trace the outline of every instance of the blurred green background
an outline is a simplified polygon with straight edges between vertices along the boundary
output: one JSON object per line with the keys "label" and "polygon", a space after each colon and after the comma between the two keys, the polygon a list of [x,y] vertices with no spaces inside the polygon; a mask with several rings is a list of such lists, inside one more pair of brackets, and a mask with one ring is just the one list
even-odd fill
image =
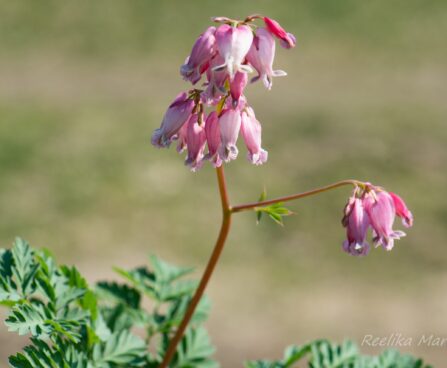
{"label": "blurred green background", "polygon": [[[363,339],[363,335],[387,336],[396,332],[415,339],[414,347],[403,349],[423,356],[432,364],[444,367],[447,347],[426,347],[415,344],[422,334],[447,337],[447,248],[446,166],[447,160],[447,1],[386,0],[218,1],[14,1],[0,0],[0,245],[8,248],[17,234],[35,245],[50,248],[62,263],[76,263],[91,281],[113,276],[112,265],[128,267],[143,263],[148,253],[155,253],[169,261],[197,267],[197,278],[206,263],[219,228],[220,212],[215,174],[209,164],[197,174],[190,173],[175,150],[158,150],[149,145],[152,130],[158,127],[165,109],[178,92],[189,87],[177,72],[198,34],[210,24],[209,17],[219,15],[240,18],[253,13],[262,13],[279,20],[286,29],[297,36],[299,46],[289,51],[278,47],[275,68],[287,70],[289,77],[275,79],[272,91],[266,91],[260,83],[250,86],[247,95],[263,126],[263,143],[270,154],[268,164],[258,168],[247,163],[242,143],[240,159],[225,167],[233,203],[256,200],[265,185],[270,197],[308,189],[348,177],[370,181],[402,194],[415,216],[415,225],[390,254],[378,248],[365,258],[352,258],[339,250],[345,234],[339,219],[350,189],[346,188],[292,204],[296,215],[286,219],[285,229],[266,220],[256,227],[254,214],[238,214],[223,257],[208,290],[214,305],[208,326],[223,367],[239,367],[246,358],[279,357],[285,345],[319,337]],[[7,334],[5,325],[0,330],[0,366],[6,366],[7,357],[27,342]]]}

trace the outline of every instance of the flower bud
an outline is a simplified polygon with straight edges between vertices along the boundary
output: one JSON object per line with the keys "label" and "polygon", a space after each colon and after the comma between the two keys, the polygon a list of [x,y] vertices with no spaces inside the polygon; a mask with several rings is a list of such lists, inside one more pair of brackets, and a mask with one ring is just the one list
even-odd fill
{"label": "flower bud", "polygon": [[294,35],[285,31],[278,22],[270,18],[266,17],[264,17],[264,21],[267,28],[271,33],[279,39],[280,39],[280,43],[282,47],[289,49],[295,47],[296,43],[296,39]]}

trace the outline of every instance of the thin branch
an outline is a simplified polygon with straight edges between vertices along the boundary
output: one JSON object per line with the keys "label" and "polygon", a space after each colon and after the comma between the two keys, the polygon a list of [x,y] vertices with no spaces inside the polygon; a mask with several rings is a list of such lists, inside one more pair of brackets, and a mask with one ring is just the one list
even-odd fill
{"label": "thin branch", "polygon": [[256,208],[267,206],[272,204],[286,202],[310,196],[314,195],[337,188],[343,186],[350,185],[363,187],[365,183],[355,180],[344,180],[329,185],[308,191],[304,192],[281,197],[269,200],[244,204],[231,207],[231,212],[236,213],[248,210],[252,210]]}

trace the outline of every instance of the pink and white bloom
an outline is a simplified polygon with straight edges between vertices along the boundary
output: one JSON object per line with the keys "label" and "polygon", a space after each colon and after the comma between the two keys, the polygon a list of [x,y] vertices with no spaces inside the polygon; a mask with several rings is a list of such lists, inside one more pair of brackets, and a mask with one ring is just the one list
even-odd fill
{"label": "pink and white bloom", "polygon": [[188,152],[185,164],[191,168],[191,171],[196,171],[202,167],[203,163],[203,154],[205,146],[206,141],[205,128],[203,123],[199,124],[198,118],[200,117],[197,113],[192,115],[187,123],[186,135],[187,149]]}
{"label": "pink and white bloom", "polygon": [[410,212],[402,198],[396,194],[391,192],[388,193],[391,197],[393,201],[396,212],[396,215],[402,218],[402,222],[405,227],[411,227],[413,224],[413,216],[411,212]]}
{"label": "pink and white bloom", "polygon": [[239,100],[243,94],[245,88],[248,82],[248,77],[247,73],[242,72],[238,71],[235,75],[233,80],[230,83],[230,93],[232,97],[232,105],[235,109],[238,106],[239,102]]}
{"label": "pink and white bloom", "polygon": [[220,70],[227,69],[231,80],[233,79],[236,72],[238,71],[247,72],[251,72],[252,70],[248,65],[244,65],[244,60],[250,48],[253,38],[253,34],[251,28],[246,25],[241,25],[234,27],[224,24],[217,28],[215,35],[219,54],[224,58],[224,63],[214,67],[214,70]]}
{"label": "pink and white bloom", "polygon": [[209,63],[216,51],[215,27],[209,27],[205,32],[198,37],[192,49],[190,56],[186,59],[185,64],[181,66],[180,72],[185,80],[189,80],[192,84],[196,84],[200,79],[202,74],[209,65]]}
{"label": "pink and white bloom", "polygon": [[210,66],[207,71],[207,75],[208,83],[207,87],[201,95],[202,100],[205,104],[214,105],[218,103],[223,95],[226,93],[225,87],[225,83],[228,77],[227,69],[217,70],[213,70],[216,66],[224,64],[224,59],[218,53],[210,62]]}
{"label": "pink and white bloom", "polygon": [[236,145],[241,125],[241,116],[240,111],[232,109],[225,109],[220,116],[218,122],[220,127],[221,143],[218,152],[221,158],[226,162],[228,162],[237,158],[238,152]]}
{"label": "pink and white bloom", "polygon": [[345,214],[342,223],[345,228],[346,226],[347,234],[347,238],[343,244],[343,250],[348,253],[354,256],[363,256],[368,254],[370,249],[369,245],[366,240],[367,233],[369,225],[369,219],[364,207],[361,199],[354,196],[349,199],[349,200],[345,208]]}
{"label": "pink and white bloom", "polygon": [[393,248],[395,239],[399,239],[406,235],[404,232],[392,229],[396,213],[393,199],[389,193],[382,190],[378,191],[373,190],[365,194],[363,205],[368,215],[372,229],[373,229],[374,236],[373,240],[376,246],[382,245],[384,249],[389,250]]}
{"label": "pink and white bloom", "polygon": [[156,129],[152,134],[151,143],[155,146],[160,148],[169,146],[172,141],[177,137],[176,135],[180,129],[190,117],[195,104],[193,100],[189,98],[187,93],[185,92],[179,94],[173,102],[168,108],[163,118],[160,128]]}
{"label": "pink and white bloom", "polygon": [[280,39],[280,43],[283,48],[289,49],[295,47],[296,43],[296,39],[294,35],[285,31],[278,22],[270,18],[266,17],[264,17],[264,21],[267,29],[275,36],[279,39]]}
{"label": "pink and white bloom", "polygon": [[218,150],[220,146],[221,142],[221,135],[218,118],[218,114],[215,110],[208,115],[206,122],[205,127],[206,138],[208,147],[208,152],[203,159],[212,161],[214,167],[220,167],[222,164],[222,160],[219,155]]}
{"label": "pink and white bloom", "polygon": [[263,82],[265,87],[270,90],[272,86],[272,77],[286,76],[288,74],[282,70],[273,70],[273,64],[275,53],[275,41],[271,33],[264,28],[260,28],[256,31],[256,35],[249,51],[246,57],[248,62],[255,68],[259,75],[251,79],[251,83],[261,79]]}
{"label": "pink and white bloom", "polygon": [[256,165],[260,165],[266,162],[268,158],[268,152],[264,150],[261,146],[261,134],[262,130],[261,125],[255,116],[254,110],[250,107],[246,107],[241,114],[241,133],[245,142],[248,152],[247,157],[250,162]]}

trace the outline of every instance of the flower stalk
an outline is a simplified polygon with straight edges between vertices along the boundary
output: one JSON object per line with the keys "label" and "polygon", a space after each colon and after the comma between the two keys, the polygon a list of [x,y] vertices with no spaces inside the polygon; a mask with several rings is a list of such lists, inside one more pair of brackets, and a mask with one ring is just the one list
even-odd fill
{"label": "flower stalk", "polygon": [[223,165],[216,168],[217,177],[222,209],[222,222],[219,234],[215,245],[204,272],[197,289],[190,303],[183,319],[169,345],[163,360],[159,368],[167,368],[169,364],[174,356],[176,349],[181,340],[198,304],[202,297],[214,271],[222,253],[231,226],[232,214],[250,210],[278,203],[291,201],[310,196],[348,185],[352,185],[356,187],[364,187],[365,183],[355,180],[347,180],[341,181],[322,187],[308,191],[268,200],[263,201],[231,206],[227,189]]}

